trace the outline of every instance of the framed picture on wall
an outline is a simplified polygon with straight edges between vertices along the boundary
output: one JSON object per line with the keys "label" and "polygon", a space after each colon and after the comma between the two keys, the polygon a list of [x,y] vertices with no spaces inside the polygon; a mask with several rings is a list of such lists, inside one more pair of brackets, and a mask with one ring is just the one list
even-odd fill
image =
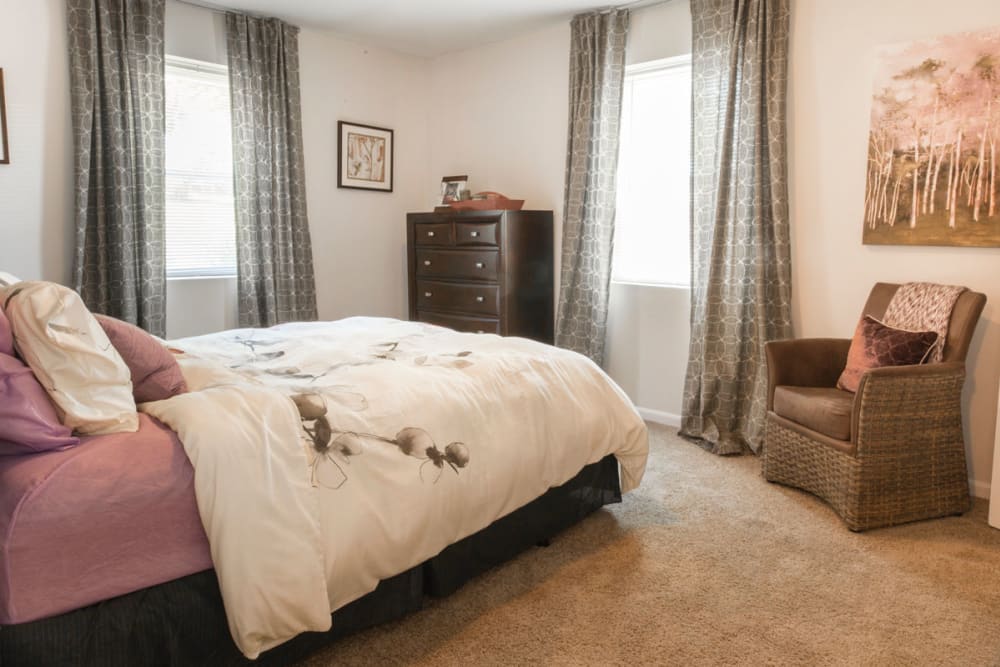
{"label": "framed picture on wall", "polygon": [[868,146],[864,208],[863,243],[877,245],[1000,247],[1000,195],[996,186],[997,65],[1000,61],[1000,26],[972,32],[940,35],[911,42],[881,46],[876,55]]}
{"label": "framed picture on wall", "polygon": [[338,121],[338,187],[389,192],[393,191],[393,130],[343,121]]}
{"label": "framed picture on wall", "polygon": [[9,164],[10,160],[7,130],[4,89],[3,68],[0,68],[0,164]]}

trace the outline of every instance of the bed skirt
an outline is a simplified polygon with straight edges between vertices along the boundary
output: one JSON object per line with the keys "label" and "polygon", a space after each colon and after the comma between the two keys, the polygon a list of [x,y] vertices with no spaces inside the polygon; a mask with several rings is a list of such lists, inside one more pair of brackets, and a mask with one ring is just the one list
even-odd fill
{"label": "bed skirt", "polygon": [[0,667],[34,666],[201,665],[290,665],[336,639],[421,609],[424,595],[440,596],[450,594],[471,578],[556,535],[604,505],[621,501],[617,461],[610,456],[585,467],[574,478],[472,535],[452,545],[423,564],[381,582],[374,591],[333,613],[333,629],[323,633],[305,633],[251,661],[240,655],[229,633],[216,577],[211,569],[60,615],[27,623],[0,627]]}

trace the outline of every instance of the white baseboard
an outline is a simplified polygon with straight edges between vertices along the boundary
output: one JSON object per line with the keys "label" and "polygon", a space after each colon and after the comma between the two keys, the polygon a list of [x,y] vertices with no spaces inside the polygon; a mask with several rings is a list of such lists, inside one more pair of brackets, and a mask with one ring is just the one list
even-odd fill
{"label": "white baseboard", "polygon": [[662,411],[639,407],[637,407],[637,411],[644,420],[663,425],[680,428],[680,416],[675,414]]}
{"label": "white baseboard", "polygon": [[990,499],[991,485],[985,482],[970,480],[971,488],[971,492],[974,497],[985,499]]}

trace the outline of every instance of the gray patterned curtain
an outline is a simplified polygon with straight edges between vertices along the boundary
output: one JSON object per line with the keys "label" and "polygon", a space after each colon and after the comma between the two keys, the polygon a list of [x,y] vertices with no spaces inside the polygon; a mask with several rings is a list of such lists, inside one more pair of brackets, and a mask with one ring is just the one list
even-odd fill
{"label": "gray patterned curtain", "polygon": [[233,127],[234,175],[236,205],[239,326],[269,326],[283,322],[318,319],[310,235],[307,218],[299,83],[298,28],[275,19],[263,19],[227,12],[226,21]]}
{"label": "gray patterned curtain", "polygon": [[791,282],[786,172],[786,97],[789,0],[692,0],[693,40],[692,294],[690,351],[684,392],[681,434],[698,440],[718,455],[759,449],[763,436],[766,385],[765,342],[791,336],[790,304]]}
{"label": "gray patterned curtain", "polygon": [[164,74],[164,0],[67,0],[72,119],[74,148],[76,248],[74,262],[74,286],[90,309],[134,323],[156,335],[165,335],[165,283],[164,152],[165,130]]}
{"label": "gray patterned curtain", "polygon": [[571,25],[569,129],[562,239],[561,283],[555,344],[584,354],[599,364],[603,363],[614,229],[619,133],[629,15],[627,8],[575,16]]}

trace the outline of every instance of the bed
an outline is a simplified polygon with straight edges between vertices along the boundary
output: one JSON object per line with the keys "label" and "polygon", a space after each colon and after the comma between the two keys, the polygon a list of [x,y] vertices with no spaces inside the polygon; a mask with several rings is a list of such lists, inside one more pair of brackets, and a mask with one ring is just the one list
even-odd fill
{"label": "bed", "polygon": [[337,637],[420,609],[424,595],[447,595],[471,577],[549,538],[639,484],[646,459],[646,428],[620,390],[587,359],[531,341],[458,333],[430,325],[377,318],[351,318],[332,323],[289,324],[266,330],[239,330],[173,342],[190,391],[170,399],[142,404],[137,433],[94,436],[67,450],[20,457],[0,457],[0,518],[7,536],[0,552],[0,664],[251,664],[288,664]]}

